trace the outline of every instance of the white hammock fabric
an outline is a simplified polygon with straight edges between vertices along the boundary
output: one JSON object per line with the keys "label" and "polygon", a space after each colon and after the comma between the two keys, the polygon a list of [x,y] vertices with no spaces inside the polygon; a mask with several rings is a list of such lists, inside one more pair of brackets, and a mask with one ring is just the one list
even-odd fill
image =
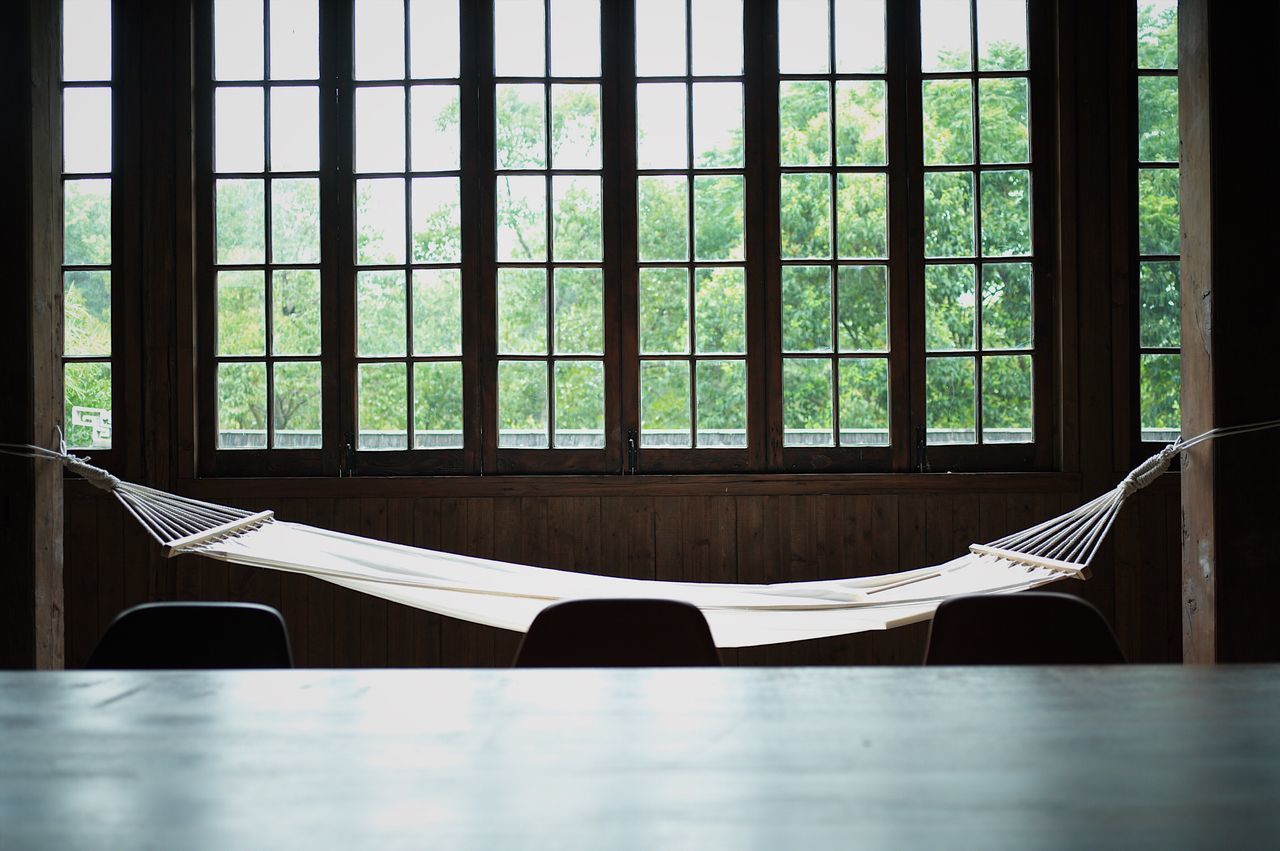
{"label": "white hammock fabric", "polygon": [[1175,455],[1211,438],[1280,426],[1275,421],[1212,431],[1168,446],[1131,472],[1114,489],[1061,516],[984,545],[972,545],[969,552],[944,564],[878,576],[762,585],[693,583],[627,579],[557,570],[422,549],[276,520],[270,512],[254,512],[205,502],[122,481],[66,451],[0,444],[0,452],[56,460],[116,497],[171,556],[191,553],[243,565],[303,574],[409,606],[481,624],[524,632],[543,607],[568,598],[655,597],[691,602],[705,614],[718,647],[757,646],[891,628],[928,619],[942,600],[962,594],[1019,592],[1066,578],[1083,578],[1126,499],[1164,473]]}

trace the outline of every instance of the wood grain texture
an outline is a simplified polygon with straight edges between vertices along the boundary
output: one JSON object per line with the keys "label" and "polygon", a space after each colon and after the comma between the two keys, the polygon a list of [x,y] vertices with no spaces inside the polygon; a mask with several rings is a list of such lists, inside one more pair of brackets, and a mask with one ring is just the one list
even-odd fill
{"label": "wood grain texture", "polygon": [[1274,666],[1116,666],[1099,668],[883,668],[428,671],[113,672],[0,672],[0,847],[127,847],[144,835],[157,847],[393,847],[720,848],[951,847],[1274,847],[1280,843],[1280,731],[1273,712],[1280,699],[1280,671]]}

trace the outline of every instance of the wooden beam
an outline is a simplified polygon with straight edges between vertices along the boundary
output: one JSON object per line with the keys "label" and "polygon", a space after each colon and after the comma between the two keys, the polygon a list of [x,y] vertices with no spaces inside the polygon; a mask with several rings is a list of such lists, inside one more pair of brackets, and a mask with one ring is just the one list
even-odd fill
{"label": "wooden beam", "polygon": [[[11,211],[3,218],[12,224],[0,230],[0,252],[13,276],[5,280],[5,308],[0,314],[0,392],[5,414],[0,419],[0,442],[51,444],[62,415],[61,341],[62,337],[60,138],[60,3],[20,0],[6,8],[6,25],[0,29],[0,114],[6,117],[5,132],[0,134],[0,203]],[[62,560],[62,472],[60,466],[5,457],[0,462],[0,546],[4,567],[0,572],[0,667],[59,668],[64,658]]]}
{"label": "wooden beam", "polygon": [[[1270,165],[1273,141],[1280,135],[1280,120],[1261,95],[1272,68],[1271,35],[1280,23],[1278,7],[1181,0],[1179,37],[1180,125],[1182,140],[1182,434],[1280,417],[1280,396],[1270,375],[1275,363],[1271,324],[1280,313],[1280,293],[1270,252],[1277,214],[1269,206],[1280,193],[1280,177]],[[1276,570],[1274,530],[1280,511],[1274,474],[1280,467],[1280,440],[1273,431],[1203,444],[1184,457],[1182,483],[1183,515],[1183,657],[1188,662],[1280,661],[1280,621],[1270,609],[1280,593],[1280,571]]]}

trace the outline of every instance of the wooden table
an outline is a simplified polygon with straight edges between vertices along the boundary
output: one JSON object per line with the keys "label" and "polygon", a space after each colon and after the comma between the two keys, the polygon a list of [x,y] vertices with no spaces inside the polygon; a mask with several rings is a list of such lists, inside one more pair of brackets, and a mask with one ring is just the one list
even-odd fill
{"label": "wooden table", "polygon": [[1166,668],[777,668],[702,670],[401,670],[249,672],[0,672],[0,848],[357,848],[357,847],[810,849],[836,847],[1276,847],[1280,842],[1280,667]]}

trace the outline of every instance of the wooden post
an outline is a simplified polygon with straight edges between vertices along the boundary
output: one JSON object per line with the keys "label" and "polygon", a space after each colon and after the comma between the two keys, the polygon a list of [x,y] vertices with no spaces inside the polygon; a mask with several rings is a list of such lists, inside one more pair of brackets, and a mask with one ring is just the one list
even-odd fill
{"label": "wooden post", "polygon": [[[1280,315],[1280,283],[1274,253],[1280,178],[1270,164],[1280,123],[1263,90],[1272,70],[1273,35],[1280,24],[1278,6],[1183,0],[1180,5],[1180,125],[1182,140],[1182,434],[1280,417],[1280,392],[1273,372],[1276,367],[1274,322]],[[1280,434],[1270,431],[1205,444],[1184,456],[1182,483],[1183,517],[1183,660],[1200,663],[1280,660],[1280,620],[1272,610],[1280,592],[1276,539],[1280,509],[1276,478],[1280,465]]]}
{"label": "wooden post", "polygon": [[[0,256],[5,258],[4,308],[0,314],[0,442],[52,444],[62,413],[62,292],[60,266],[62,247],[60,168],[60,3],[43,0],[18,0],[5,8],[6,24],[0,28],[0,113],[6,120],[0,140],[0,204],[11,211],[3,218],[12,224],[0,229]],[[0,668],[60,668],[64,659],[62,556],[63,507],[62,470],[58,465],[0,457]]]}

